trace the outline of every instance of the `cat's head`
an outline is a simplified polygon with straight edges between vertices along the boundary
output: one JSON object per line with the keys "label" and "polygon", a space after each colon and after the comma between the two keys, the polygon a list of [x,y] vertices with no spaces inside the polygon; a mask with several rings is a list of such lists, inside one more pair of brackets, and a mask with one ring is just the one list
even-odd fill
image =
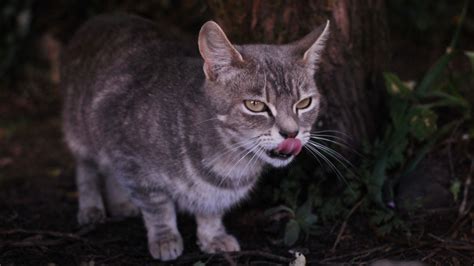
{"label": "cat's head", "polygon": [[210,104],[213,108],[219,121],[218,126],[222,136],[248,150],[248,154],[260,159],[276,167],[281,167],[290,163],[308,141],[310,137],[310,131],[317,118],[320,105],[320,95],[316,86],[314,76],[317,72],[317,65],[329,34],[329,22],[315,30],[301,40],[285,45],[232,45],[220,27],[214,22],[210,21],[203,25],[200,32],[198,44],[201,55],[204,60],[203,68],[206,78],[204,87]]}

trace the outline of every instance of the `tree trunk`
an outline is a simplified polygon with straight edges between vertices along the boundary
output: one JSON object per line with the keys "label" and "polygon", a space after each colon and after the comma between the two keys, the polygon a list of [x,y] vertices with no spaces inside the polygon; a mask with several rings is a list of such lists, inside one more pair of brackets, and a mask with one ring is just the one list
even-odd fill
{"label": "tree trunk", "polygon": [[232,41],[244,43],[282,43],[295,40],[303,36],[319,25],[323,24],[328,18],[331,22],[331,36],[324,54],[320,71],[316,76],[321,91],[325,99],[321,118],[317,124],[317,128],[340,130],[348,135],[347,141],[357,146],[364,140],[374,137],[378,130],[379,122],[383,117],[383,104],[384,84],[380,74],[384,68],[388,54],[387,45],[388,28],[385,20],[385,11],[384,0],[318,0],[300,1],[296,0],[278,1],[264,1],[260,0],[244,1],[229,1],[209,0],[208,4],[214,15],[215,20],[222,26]]}

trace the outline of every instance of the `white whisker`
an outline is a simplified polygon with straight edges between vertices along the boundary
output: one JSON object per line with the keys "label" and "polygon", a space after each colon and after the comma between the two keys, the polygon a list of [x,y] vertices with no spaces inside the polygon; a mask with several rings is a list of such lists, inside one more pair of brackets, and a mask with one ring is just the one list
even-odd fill
{"label": "white whisker", "polygon": [[207,161],[206,159],[206,164],[210,165],[218,160],[222,158],[222,156],[226,155],[241,148],[246,148],[244,147],[254,142],[257,137],[255,137],[250,139],[249,139],[239,142],[233,144],[226,148],[223,152],[213,156],[210,161]]}
{"label": "white whisker", "polygon": [[318,131],[314,131],[310,133],[317,133],[315,134],[322,133],[335,133],[345,136],[349,138],[350,138],[352,137],[347,134],[347,133],[337,130],[322,130]]}
{"label": "white whisker", "polygon": [[[312,134],[310,138],[311,139],[326,141],[337,145],[344,148],[360,157],[364,157],[363,154],[362,154],[355,149],[350,146],[347,143],[343,142],[345,140],[341,138],[337,138],[336,136],[328,135],[322,135]],[[341,142],[327,138],[329,137],[333,137],[337,139],[341,140]]]}
{"label": "white whisker", "polygon": [[312,145],[319,149],[324,151],[329,154],[329,155],[335,159],[342,165],[347,169],[349,168],[343,163],[345,163],[349,165],[354,168],[355,168],[353,164],[338,152],[328,147],[321,144],[310,141],[309,140],[308,144]]}
{"label": "white whisker", "polygon": [[[253,158],[257,158],[257,154],[262,150],[264,149],[262,148],[257,145],[257,147],[256,145],[257,149],[254,153],[254,154],[251,158],[247,163],[243,169],[242,172],[245,172],[247,168],[252,162],[255,159]],[[257,161],[256,159],[255,162]]]}
{"label": "white whisker", "polygon": [[310,145],[306,147],[311,151],[312,151],[318,155],[319,155],[320,158],[324,160],[327,164],[334,172],[344,183],[348,184],[345,178],[336,166],[325,156],[314,147]]}
{"label": "white whisker", "polygon": [[319,158],[308,148],[309,147],[305,145],[305,146],[302,147],[305,149],[318,161],[319,165],[323,166],[323,164]]}
{"label": "white whisker", "polygon": [[341,143],[346,144],[347,144],[346,141],[347,139],[337,136],[333,135],[325,134],[321,134],[311,133],[310,136],[314,136],[321,137],[331,138],[341,141]]}
{"label": "white whisker", "polygon": [[238,164],[240,162],[249,154],[254,151],[254,150],[259,148],[257,143],[250,149],[245,151],[248,151],[242,156],[238,159],[223,177],[223,179],[227,179],[233,171],[234,169]]}

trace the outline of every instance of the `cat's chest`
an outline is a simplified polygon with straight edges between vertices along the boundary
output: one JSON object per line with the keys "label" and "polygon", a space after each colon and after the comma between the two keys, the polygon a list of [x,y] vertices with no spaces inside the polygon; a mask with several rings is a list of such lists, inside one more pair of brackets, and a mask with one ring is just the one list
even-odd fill
{"label": "cat's chest", "polygon": [[183,186],[176,189],[180,192],[176,194],[177,198],[176,198],[178,206],[182,209],[192,213],[219,213],[228,209],[247,196],[249,192],[253,187],[254,183],[238,188],[227,188],[217,187],[204,181],[200,182],[196,182],[190,187]]}

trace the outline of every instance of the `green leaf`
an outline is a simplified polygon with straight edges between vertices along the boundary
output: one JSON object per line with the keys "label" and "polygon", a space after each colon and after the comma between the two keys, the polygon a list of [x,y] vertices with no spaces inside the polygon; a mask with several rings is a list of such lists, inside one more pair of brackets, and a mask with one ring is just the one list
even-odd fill
{"label": "green leaf", "polygon": [[292,216],[294,217],[295,215],[294,211],[290,208],[286,206],[282,205],[276,207],[270,208],[264,211],[264,216],[269,217],[273,216],[278,213],[283,212],[287,212]]}
{"label": "green leaf", "polygon": [[195,266],[206,266],[206,263],[199,261],[197,262],[196,262],[192,265]]}
{"label": "green leaf", "polygon": [[343,191],[343,195],[342,199],[343,203],[347,205],[347,206],[351,206],[355,204],[357,200],[361,198],[361,189],[358,183],[354,182],[350,182],[352,183]]}
{"label": "green leaf", "polygon": [[373,171],[368,180],[367,188],[368,190],[368,195],[371,200],[379,207],[384,208],[385,206],[383,202],[382,195],[382,188],[384,183],[386,179],[386,171],[387,155],[383,155],[382,157],[378,158],[374,167]]}
{"label": "green leaf", "polygon": [[312,197],[308,197],[308,198],[304,204],[299,207],[296,211],[296,217],[295,217],[301,228],[305,233],[309,233],[309,228],[317,222],[317,217],[312,211]]}
{"label": "green leaf", "polygon": [[374,215],[370,217],[370,223],[374,225],[379,225],[385,220],[386,212],[380,211],[376,211]]}
{"label": "green leaf", "polygon": [[463,53],[467,56],[471,63],[471,70],[474,71],[474,51],[466,51]]}
{"label": "green leaf", "polygon": [[296,217],[298,220],[302,220],[306,217],[312,213],[312,198],[310,197],[308,197],[304,204],[297,208],[296,213]]}
{"label": "green leaf", "polygon": [[387,159],[386,167],[387,171],[395,168],[402,164],[405,159],[405,154],[406,148],[408,145],[409,141],[406,135],[406,133],[404,133],[405,135],[400,138],[396,141],[397,145],[391,145],[392,149],[390,155]]}
{"label": "green leaf", "polygon": [[393,225],[389,223],[384,225],[383,225],[379,227],[376,229],[377,233],[381,235],[381,236],[385,236],[389,234],[390,234],[393,229]]}
{"label": "green leaf", "polygon": [[408,112],[411,104],[409,101],[401,99],[394,98],[390,99],[389,107],[390,109],[390,118],[391,118],[395,133],[396,132],[404,132],[408,130],[408,126],[407,123],[409,118],[408,117]]}
{"label": "green leaf", "polygon": [[461,189],[461,182],[459,180],[455,180],[451,185],[450,187],[450,191],[452,194],[455,201],[457,201],[458,200]]}
{"label": "green leaf", "polygon": [[459,37],[461,32],[462,26],[464,23],[468,8],[470,0],[465,0],[458,23],[456,30],[450,44],[450,49],[454,49],[457,48],[458,40],[459,42]]}
{"label": "green leaf", "polygon": [[386,72],[384,73],[383,73],[386,85],[386,88],[389,94],[396,96],[400,96],[404,97],[408,96],[412,93],[412,89],[409,86],[399,79],[399,77],[392,73]]}
{"label": "green leaf", "polygon": [[469,139],[470,138],[474,138],[474,124],[471,124],[468,130]]}
{"label": "green leaf", "polygon": [[437,116],[435,112],[430,109],[426,108],[414,108],[410,115],[410,132],[414,137],[420,141],[424,140],[431,136],[437,129]]}
{"label": "green leaf", "polygon": [[309,215],[305,217],[303,221],[305,226],[305,228],[309,228],[313,225],[318,221],[318,219],[317,215],[313,214],[309,214]]}
{"label": "green leaf", "polygon": [[425,105],[423,106],[431,108],[436,107],[441,107],[448,106],[461,107],[467,109],[469,108],[469,102],[464,99],[461,95],[455,95],[451,94],[441,91],[434,91],[427,94],[428,97],[436,97],[442,99],[442,100],[433,103],[431,104]]}
{"label": "green leaf", "polygon": [[423,147],[419,149],[416,156],[409,163],[403,172],[404,173],[400,176],[406,175],[412,172],[421,161],[431,149],[437,141],[451,131],[459,122],[461,121],[457,120],[445,125],[438,130]]}
{"label": "green leaf", "polygon": [[461,14],[459,22],[452,40],[445,54],[439,58],[437,62],[432,66],[421,82],[416,91],[418,95],[422,96],[429,91],[436,80],[440,78],[443,72],[446,68],[450,61],[454,58],[454,54],[453,50],[457,48],[457,46],[461,30],[467,11],[469,0],[465,0],[465,2]]}
{"label": "green leaf", "polygon": [[416,90],[417,95],[421,96],[422,97],[431,89],[433,85],[442,75],[449,63],[454,57],[453,53],[451,52],[447,53],[440,57],[437,61],[430,69],[425,75]]}
{"label": "green leaf", "polygon": [[293,219],[292,219],[290,220],[289,220],[285,227],[284,244],[288,246],[293,246],[291,245],[295,244],[299,237],[300,231],[300,227],[297,221]]}

